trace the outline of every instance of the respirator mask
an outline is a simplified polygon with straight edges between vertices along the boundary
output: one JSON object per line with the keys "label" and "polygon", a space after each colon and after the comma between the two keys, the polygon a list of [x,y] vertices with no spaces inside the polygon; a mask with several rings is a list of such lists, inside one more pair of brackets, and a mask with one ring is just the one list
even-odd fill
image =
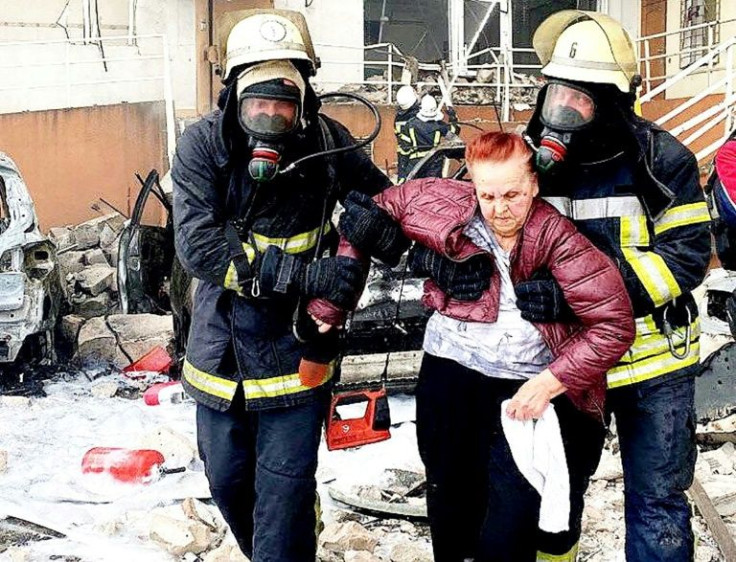
{"label": "respirator mask", "polygon": [[594,121],[596,114],[596,106],[593,95],[588,91],[580,87],[560,82],[551,82],[548,87],[540,114],[540,119],[544,127],[542,131],[535,163],[538,170],[543,173],[550,173],[564,163],[570,151],[575,151],[581,148],[586,140],[585,130],[590,128]]}
{"label": "respirator mask", "polygon": [[[270,61],[246,69],[238,79],[238,119],[241,127],[249,137],[249,147],[251,151],[251,159],[248,165],[249,174],[255,181],[264,182],[272,180],[278,172],[287,139],[298,127],[301,121],[304,86],[304,82],[295,67],[288,61]],[[279,77],[270,77],[278,73]]]}

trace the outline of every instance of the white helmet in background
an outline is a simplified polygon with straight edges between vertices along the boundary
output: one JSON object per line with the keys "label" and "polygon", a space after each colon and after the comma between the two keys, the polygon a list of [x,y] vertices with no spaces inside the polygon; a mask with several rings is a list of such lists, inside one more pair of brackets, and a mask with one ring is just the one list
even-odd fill
{"label": "white helmet in background", "polygon": [[397,103],[402,110],[408,109],[416,103],[418,99],[417,95],[413,87],[409,85],[404,85],[399,88],[396,95],[396,99]]}
{"label": "white helmet in background", "polygon": [[304,16],[299,12],[288,10],[244,10],[226,13],[219,25],[220,32],[227,35],[224,64],[223,81],[227,82],[232,76],[232,70],[243,65],[272,60],[306,61],[309,75],[314,75],[319,65]]}
{"label": "white helmet in background", "polygon": [[552,15],[542,22],[534,34],[533,41],[534,48],[543,65],[542,74],[547,77],[583,82],[615,85],[622,93],[630,93],[632,89],[632,82],[638,73],[637,57],[633,41],[628,33],[619,22],[604,14],[579,10],[563,10]]}
{"label": "white helmet in background", "polygon": [[420,109],[418,115],[419,118],[424,121],[434,121],[442,119],[442,115],[438,110],[437,102],[432,95],[427,94],[422,97],[420,105]]}

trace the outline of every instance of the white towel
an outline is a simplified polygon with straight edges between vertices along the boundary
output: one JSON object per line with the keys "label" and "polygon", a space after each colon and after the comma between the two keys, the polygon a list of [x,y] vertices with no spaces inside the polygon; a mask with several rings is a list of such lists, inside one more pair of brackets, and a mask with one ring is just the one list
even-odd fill
{"label": "white towel", "polygon": [[541,497],[539,528],[544,532],[557,533],[569,530],[570,496],[570,488],[568,468],[560,431],[559,421],[552,403],[538,420],[519,421],[509,418],[506,413],[506,408],[510,400],[505,400],[501,406],[501,420],[504,433],[507,440],[514,460],[519,470],[529,482],[539,493]]}

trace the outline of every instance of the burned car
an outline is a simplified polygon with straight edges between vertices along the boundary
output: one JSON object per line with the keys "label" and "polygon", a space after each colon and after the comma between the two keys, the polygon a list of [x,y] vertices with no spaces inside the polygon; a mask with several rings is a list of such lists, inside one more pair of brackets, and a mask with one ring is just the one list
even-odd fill
{"label": "burned car", "polygon": [[16,165],[10,157],[0,152],[0,363],[10,363],[18,359],[51,361],[54,357],[54,331],[61,301],[61,282],[54,244],[41,234],[32,199],[25,183]]}
{"label": "burned car", "polygon": [[[153,169],[144,181],[132,215],[121,236],[118,269],[120,299],[124,313],[173,313],[175,338],[175,351],[178,360],[183,357],[190,323],[191,304],[196,282],[183,268],[175,256],[171,215],[171,199],[172,191],[169,176],[159,179],[158,173]],[[347,356],[368,356],[374,354],[394,354],[405,363],[400,369],[405,375],[416,372],[418,353],[422,344],[424,329],[429,313],[420,303],[424,279],[413,277],[408,270],[405,255],[398,267],[390,268],[376,261],[372,264],[365,290],[347,326],[343,352]],[[422,171],[438,158],[450,160],[455,171],[452,177],[462,177],[465,171],[461,163],[464,153],[464,145],[458,142],[437,147],[418,163],[408,177],[421,177]],[[362,366],[379,377],[384,362],[382,357],[374,365]],[[166,217],[158,223],[146,224],[144,216]],[[158,207],[159,212],[147,210],[151,206]]]}

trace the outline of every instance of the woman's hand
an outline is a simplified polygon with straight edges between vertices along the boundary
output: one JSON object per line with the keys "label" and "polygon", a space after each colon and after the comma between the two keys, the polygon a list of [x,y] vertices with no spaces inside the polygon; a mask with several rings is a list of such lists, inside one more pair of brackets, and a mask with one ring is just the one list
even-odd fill
{"label": "woman's hand", "polygon": [[523,384],[512,398],[506,409],[506,413],[511,419],[520,420],[538,419],[542,415],[553,398],[565,392],[566,388],[548,369],[544,369],[541,373]]}

